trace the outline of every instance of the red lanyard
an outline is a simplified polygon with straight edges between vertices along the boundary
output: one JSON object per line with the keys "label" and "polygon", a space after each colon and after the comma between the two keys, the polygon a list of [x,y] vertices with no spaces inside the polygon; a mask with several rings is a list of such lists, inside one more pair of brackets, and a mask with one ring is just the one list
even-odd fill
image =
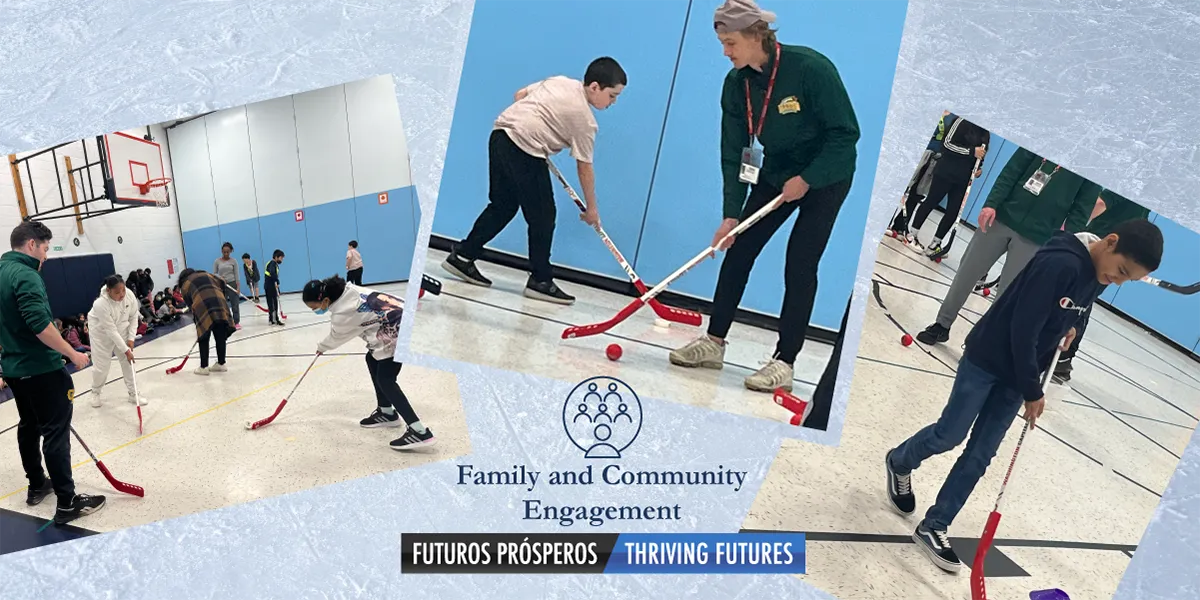
{"label": "red lanyard", "polygon": [[[1047,160],[1043,158],[1036,172],[1041,172],[1042,168],[1047,161]],[[1060,168],[1060,165],[1056,165],[1052,172],[1048,176],[1052,176],[1058,172]]]}
{"label": "red lanyard", "polygon": [[754,127],[750,94],[749,82],[745,80],[745,86],[748,128],[751,138],[757,139],[761,134],[773,90],[780,59],[781,47],[778,41],[775,45],[776,53],[775,60],[763,102],[762,111],[756,130]]}

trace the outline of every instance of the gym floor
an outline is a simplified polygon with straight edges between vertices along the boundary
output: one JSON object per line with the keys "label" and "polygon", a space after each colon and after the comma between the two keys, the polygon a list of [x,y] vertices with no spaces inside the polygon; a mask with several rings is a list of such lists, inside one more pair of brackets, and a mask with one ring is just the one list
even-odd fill
{"label": "gym floor", "polygon": [[[107,495],[108,505],[101,511],[71,523],[78,529],[41,528],[54,514],[53,496],[36,507],[25,506],[26,481],[16,452],[15,429],[0,434],[7,458],[0,462],[0,516],[5,538],[1,554],[89,533],[111,531],[390,471],[408,468],[469,454],[470,446],[457,380],[453,374],[405,365],[399,382],[423,422],[433,429],[439,442],[433,446],[401,453],[387,446],[403,432],[401,428],[362,429],[357,423],[376,407],[374,390],[365,366],[365,344],[358,338],[319,360],[274,423],[258,431],[247,431],[243,424],[269,416],[311,362],[317,343],[329,333],[328,318],[315,316],[294,294],[282,298],[287,327],[268,326],[266,314],[245,302],[241,305],[242,329],[229,340],[227,362],[230,371],[203,377],[193,374],[200,361],[194,352],[181,372],[168,376],[165,369],[177,365],[196,339],[191,324],[137,347],[137,381],[141,394],[151,402],[143,408],[145,434],[139,437],[136,409],[128,402],[118,363],[111,367],[102,408],[91,407],[91,366],[73,376],[77,392],[73,426],[117,479],[146,488],[145,498],[116,493],[73,438],[72,442],[73,472],[78,492]],[[14,401],[0,404],[0,432],[15,424],[18,419]],[[391,284],[377,288],[403,297],[406,284]]]}
{"label": "gym floor", "polygon": [[[1193,431],[1200,413],[1200,363],[1099,306],[1094,311],[1064,397],[1050,402],[1036,429],[1027,436],[1008,487],[1002,519],[985,568],[990,597],[1023,598],[1036,589],[1062,588],[1075,600],[1111,598]],[[977,293],[969,298],[951,332],[951,341],[926,353],[916,344],[906,348],[899,343],[902,333],[885,315],[875,298],[869,296],[843,435],[837,448],[786,440],[743,526],[747,529],[808,532],[806,581],[842,599],[969,600],[969,568],[950,576],[933,565],[912,543],[910,534],[931,503],[962,447],[927,461],[912,477],[919,508],[908,520],[893,512],[887,499],[883,458],[886,451],[939,417],[949,394],[964,337],[992,301]],[[972,232],[959,225],[959,239],[942,265],[934,263],[887,237],[880,245],[873,277],[891,314],[913,335],[932,322]],[[969,566],[1023,425],[1018,419],[949,533],[959,557]]]}
{"label": "gym floor", "polygon": [[[709,321],[706,316],[701,328],[675,324],[665,329],[654,327],[655,315],[647,306],[605,334],[567,340],[560,339],[565,327],[600,322],[610,318],[634,298],[561,281],[562,290],[577,297],[574,305],[562,306],[522,296],[528,273],[481,261],[478,268],[494,283],[490,289],[471,285],[444,271],[441,265],[447,253],[429,249],[425,272],[445,283],[440,301],[423,303],[416,318],[410,346],[412,352],[571,382],[602,375],[621,379],[642,395],[672,400],[720,411],[787,422],[793,414],[773,403],[772,395],[746,390],[742,380],[760,368],[773,354],[778,335],[772,331],[735,323],[727,337],[729,341],[722,370],[682,368],[669,364],[668,353],[702,334]],[[809,339],[797,359],[793,394],[809,398],[831,354],[832,345]],[[623,347],[619,361],[609,361],[604,351],[613,342]]]}

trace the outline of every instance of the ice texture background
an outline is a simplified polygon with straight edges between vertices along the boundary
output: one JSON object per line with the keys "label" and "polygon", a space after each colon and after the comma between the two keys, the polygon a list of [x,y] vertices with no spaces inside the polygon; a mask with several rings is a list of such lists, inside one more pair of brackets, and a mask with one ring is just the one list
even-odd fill
{"label": "ice texture background", "polygon": [[[400,576],[398,534],[405,531],[557,531],[554,525],[523,526],[517,506],[525,496],[558,502],[681,504],[688,518],[675,531],[736,531],[779,444],[780,426],[643,397],[647,425],[625,461],[629,468],[731,467],[751,473],[746,490],[606,488],[527,492],[455,486],[455,466],[446,463],[354,481],[0,557],[3,598],[316,598],[577,597],[826,598],[830,596],[789,577],[567,577]],[[428,241],[473,3],[448,0],[141,0],[45,2],[10,0],[0,5],[0,151],[5,154],[388,73],[394,75],[422,211],[419,245]],[[940,111],[947,108],[1104,184],[1193,229],[1200,229],[1196,156],[1200,117],[1200,6],[1188,0],[1019,0],[1013,1],[911,0],[867,230],[863,246],[847,347],[855,348],[878,237]],[[556,421],[571,385],[429,358],[420,362],[458,373],[475,454],[458,462],[499,469],[522,462],[543,469],[577,468],[583,463]],[[1116,595],[1121,600],[1200,597],[1200,450],[1194,436]],[[852,358],[845,356],[830,428],[834,441],[840,436]],[[424,254],[416,253],[414,274],[423,268]],[[669,531],[648,525],[627,530]]]}

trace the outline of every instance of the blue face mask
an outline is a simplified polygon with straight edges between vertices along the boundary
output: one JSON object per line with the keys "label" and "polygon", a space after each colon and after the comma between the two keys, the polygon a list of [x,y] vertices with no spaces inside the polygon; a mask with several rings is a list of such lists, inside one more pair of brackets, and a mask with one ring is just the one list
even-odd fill
{"label": "blue face mask", "polygon": [[319,309],[315,309],[313,312],[317,315],[323,315],[328,312],[326,311],[329,309],[323,308]]}

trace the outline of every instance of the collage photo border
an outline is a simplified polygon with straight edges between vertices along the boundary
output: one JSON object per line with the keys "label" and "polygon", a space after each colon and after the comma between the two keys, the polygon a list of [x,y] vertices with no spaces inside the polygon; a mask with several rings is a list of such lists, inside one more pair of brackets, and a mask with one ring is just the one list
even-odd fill
{"label": "collage photo border", "polygon": [[[393,75],[421,212],[416,248],[428,247],[474,3],[466,0],[239,0],[191,2],[69,0],[51,12],[35,0],[17,0],[0,9],[0,27],[11,53],[0,83],[0,153],[22,152],[96,134],[175,119],[384,74]],[[991,5],[959,0],[908,0],[908,10],[855,285],[845,347],[857,350],[880,236],[928,136],[929,125],[945,108],[1123,194],[1190,229],[1200,231],[1199,131],[1200,104],[1186,100],[1200,94],[1200,60],[1200,7],[1185,0],[1167,0],[1151,5],[1115,0],[1019,0]],[[40,598],[53,589],[63,598],[120,597],[225,598],[357,597],[364,590],[399,590],[399,543],[344,530],[368,517],[380,494],[402,514],[374,535],[405,531],[449,531],[461,514],[419,515],[414,510],[444,502],[451,463],[471,459],[500,467],[519,461],[556,469],[566,441],[559,432],[533,430],[546,411],[525,403],[549,397],[555,414],[572,385],[406,352],[415,318],[405,318],[401,327],[397,359],[455,373],[467,408],[473,455],[444,463],[380,475],[0,557],[4,598]],[[785,437],[837,446],[844,422],[855,353],[844,352],[828,431],[821,432],[643,398],[644,406],[686,426],[672,430],[651,422],[643,434],[655,439],[657,464],[682,464],[696,456],[749,472],[747,488],[731,499],[712,492],[688,492],[697,508],[692,528],[736,532]],[[790,577],[709,575],[704,577],[428,576],[404,594],[419,599],[492,592],[517,597],[524,585],[538,585],[545,597],[592,595],[641,597],[694,588],[698,597],[778,596],[830,598],[824,591]],[[1114,597],[1120,600],[1174,598],[1200,587],[1200,542],[1180,533],[1200,519],[1200,434],[1194,433]],[[521,526],[507,515],[482,515],[471,531],[513,530]],[[479,508],[505,500],[498,490],[461,501]],[[730,448],[710,434],[714,426],[729,430],[745,447]],[[411,274],[426,271],[426,252],[415,252]],[[650,493],[631,490],[604,496],[644,500]],[[1171,139],[1144,140],[1146,131],[1171,131]],[[437,478],[435,489],[412,490],[422,478]],[[405,303],[415,308],[419,286],[408,286]]]}

